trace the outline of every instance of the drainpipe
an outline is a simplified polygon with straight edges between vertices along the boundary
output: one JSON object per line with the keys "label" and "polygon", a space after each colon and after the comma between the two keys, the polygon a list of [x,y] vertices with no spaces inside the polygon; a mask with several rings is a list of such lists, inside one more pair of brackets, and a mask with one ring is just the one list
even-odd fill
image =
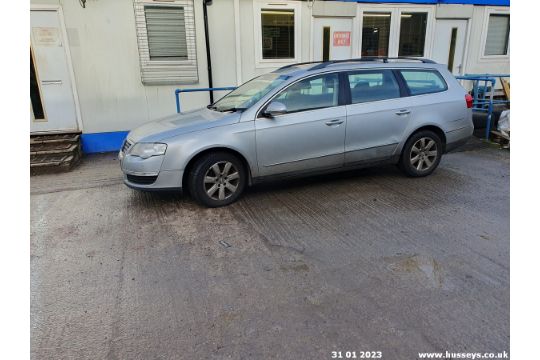
{"label": "drainpipe", "polygon": [[[212,5],[212,0],[203,0],[203,10],[204,20],[205,36],[206,52],[207,62],[208,84],[208,88],[213,88],[212,72],[211,57],[209,38],[208,22],[207,5]],[[210,99],[210,103],[214,102],[213,90],[209,92]]]}
{"label": "drainpipe", "polygon": [[240,25],[240,21],[239,0],[234,0],[233,4],[234,10],[235,35],[235,44],[236,66],[236,81],[238,87],[242,84],[242,75],[241,77],[242,69],[242,63],[241,44]]}

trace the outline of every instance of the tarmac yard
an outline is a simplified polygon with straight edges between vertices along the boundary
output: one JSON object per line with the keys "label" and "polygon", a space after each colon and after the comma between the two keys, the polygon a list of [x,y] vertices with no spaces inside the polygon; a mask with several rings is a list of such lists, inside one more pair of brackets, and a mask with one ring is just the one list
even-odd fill
{"label": "tarmac yard", "polygon": [[119,166],[113,155],[89,156],[72,172],[31,177],[31,354],[36,359],[332,359],[331,351],[382,351],[382,359],[417,359],[419,352],[500,352],[509,350],[509,154],[507,150],[485,148],[445,155],[434,175],[416,179],[405,177],[393,166],[257,186],[249,190],[238,202],[225,208],[205,209],[179,194],[140,193],[123,186]]}

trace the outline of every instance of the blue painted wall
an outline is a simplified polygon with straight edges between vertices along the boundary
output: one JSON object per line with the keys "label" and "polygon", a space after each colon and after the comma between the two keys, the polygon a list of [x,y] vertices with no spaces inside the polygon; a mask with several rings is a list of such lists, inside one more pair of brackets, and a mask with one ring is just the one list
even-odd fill
{"label": "blue painted wall", "polygon": [[387,1],[381,0],[332,0],[335,1],[353,2],[364,3],[402,3],[425,4],[457,4],[480,5],[505,6],[510,6],[510,0],[391,0]]}
{"label": "blue painted wall", "polygon": [[129,131],[118,131],[116,132],[93,133],[81,134],[82,149],[83,153],[87,154],[92,153],[111,152],[120,150],[122,143],[126,137]]}

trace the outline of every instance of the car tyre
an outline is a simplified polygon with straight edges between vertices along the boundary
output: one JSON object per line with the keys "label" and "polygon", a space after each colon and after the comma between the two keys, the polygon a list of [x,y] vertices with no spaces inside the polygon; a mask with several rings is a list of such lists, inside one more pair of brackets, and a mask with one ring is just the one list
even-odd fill
{"label": "car tyre", "polygon": [[443,151],[443,145],[441,139],[435,132],[428,130],[422,130],[412,135],[406,142],[401,155],[399,163],[399,166],[402,171],[409,176],[414,177],[421,177],[429,175],[436,169],[440,162]]}
{"label": "car tyre", "polygon": [[196,161],[189,174],[188,181],[189,192],[196,202],[207,207],[219,207],[228,205],[236,201],[242,193],[245,187],[247,180],[247,172],[243,163],[238,157],[232,154],[224,152],[218,152],[205,155]]}

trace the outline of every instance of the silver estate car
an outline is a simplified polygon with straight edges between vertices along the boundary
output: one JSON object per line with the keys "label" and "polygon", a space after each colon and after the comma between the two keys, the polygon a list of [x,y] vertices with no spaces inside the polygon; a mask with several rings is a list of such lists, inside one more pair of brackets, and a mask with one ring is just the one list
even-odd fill
{"label": "silver estate car", "polygon": [[119,156],[126,186],[140,190],[187,190],[196,201],[208,207],[227,205],[237,200],[247,186],[260,181],[280,177],[304,176],[387,163],[397,164],[408,176],[419,177],[431,174],[439,164],[442,154],[465,142],[473,133],[472,98],[445,67],[426,59],[388,58],[363,58],[336,61],[303,63],[286,66],[267,74],[254,78],[206,108],[173,115],[144,125],[131,131],[123,144]]}

